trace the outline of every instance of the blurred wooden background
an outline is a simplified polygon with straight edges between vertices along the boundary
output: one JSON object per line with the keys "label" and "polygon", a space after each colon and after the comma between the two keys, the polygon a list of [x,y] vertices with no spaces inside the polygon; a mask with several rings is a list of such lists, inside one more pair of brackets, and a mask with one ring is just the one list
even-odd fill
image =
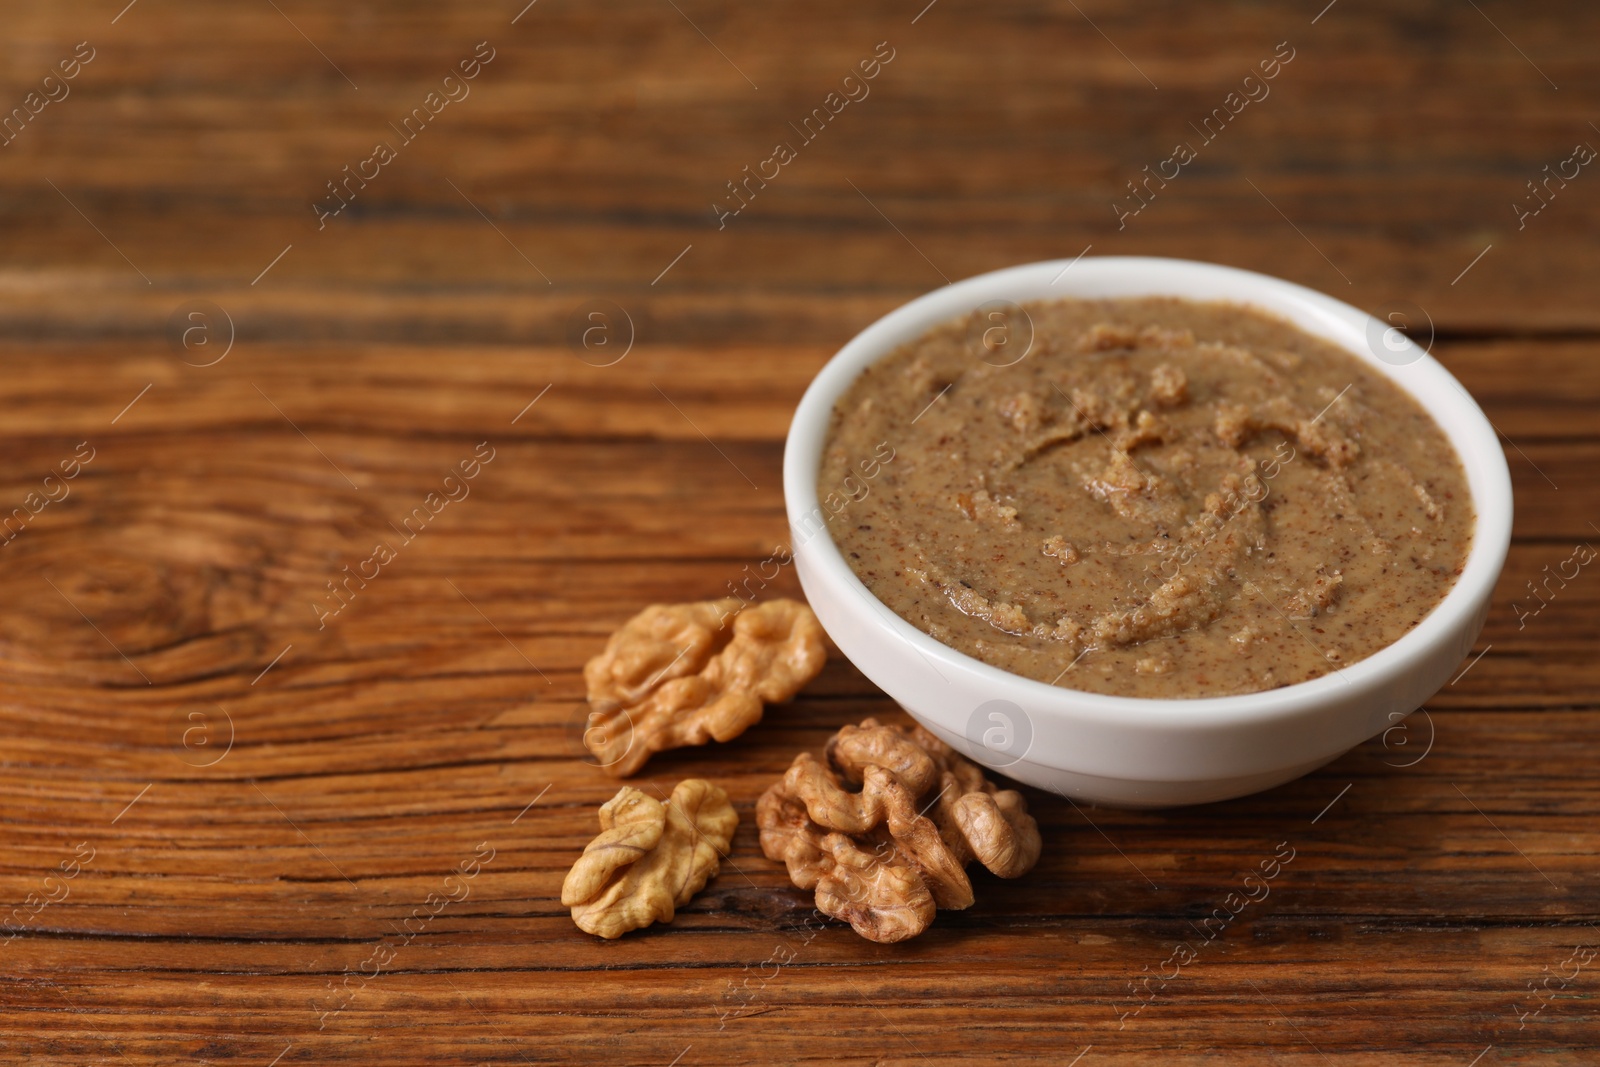
{"label": "blurred wooden background", "polygon": [[[1574,148],[1600,145],[1599,14],[1586,4],[1292,2],[711,3],[354,3],[73,0],[5,13],[0,162],[0,513],[16,515],[0,554],[0,1052],[4,1062],[811,1064],[1023,1063],[1590,1063],[1600,1042],[1597,583],[1592,571],[1527,592],[1599,534],[1600,179]],[[1406,727],[1268,795],[1193,810],[1124,814],[1031,793],[1047,855],[1024,880],[976,879],[978,902],[907,945],[872,946],[841,926],[808,935],[809,904],[758,851],[750,807],[796,752],[889,703],[844,661],[736,743],[655,758],[646,781],[707,775],[729,788],[745,817],[722,875],[673,923],[603,944],[577,931],[555,898],[614,783],[576,758],[583,661],[643,603],[713,597],[785,537],[778,469],[788,416],[809,378],[838,345],[878,315],[949,278],[1083,251],[1204,258],[1288,277],[1374,311],[1404,305],[1502,432],[1517,490],[1516,541],[1475,660]],[[325,594],[484,441],[494,454],[479,476],[334,616]],[[1159,163],[1274,53],[1294,57],[1135,217],[1126,183]],[[1296,851],[1282,876],[1174,979],[1164,962],[1281,841]],[[809,144],[790,131],[880,47],[893,57]],[[783,140],[799,151],[722,229],[712,205]],[[493,56],[408,144],[393,129],[475,53]],[[396,153],[320,230],[315,205],[382,140]],[[433,912],[447,874],[492,848],[466,897]]]}

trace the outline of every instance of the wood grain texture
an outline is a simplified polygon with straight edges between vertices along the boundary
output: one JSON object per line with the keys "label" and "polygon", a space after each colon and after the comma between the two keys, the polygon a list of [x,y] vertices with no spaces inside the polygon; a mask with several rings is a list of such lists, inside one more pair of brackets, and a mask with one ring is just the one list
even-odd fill
{"label": "wood grain texture", "polygon": [[[1236,3],[765,4],[604,2],[205,5],[177,0],[88,0],[8,12],[0,107],[17,105],[83,40],[96,55],[0,154],[0,517],[83,447],[94,457],[0,549],[0,922],[0,1060],[7,1063],[844,1064],[1581,1064],[1600,1049],[1600,963],[1571,974],[1574,947],[1600,945],[1599,587],[1587,569],[1532,616],[1525,586],[1600,532],[1599,178],[1585,169],[1520,226],[1512,206],[1580,141],[1600,146],[1595,12],[1585,5]],[[1405,299],[1432,319],[1435,353],[1479,399],[1503,436],[1517,494],[1515,541],[1475,658],[1405,728],[1257,798],[1170,812],[1110,812],[1030,790],[1046,853],[1025,879],[974,878],[978,903],[901,946],[869,945],[838,923],[814,931],[808,902],[758,850],[752,804],[792,758],[850,720],[901,713],[839,656],[798,699],[731,744],[656,756],[639,780],[646,790],[705,775],[726,787],[744,817],[723,872],[675,921],[604,944],[575,929],[557,896],[615,783],[581,761],[582,663],[643,603],[715,597],[782,539],[781,446],[793,404],[832,350],[875,317],[950,277],[1085,250],[1211,259],[1294,279],[1370,309]],[[882,41],[895,50],[878,79],[721,229],[711,204]],[[1111,206],[1283,41],[1295,50],[1281,76],[1125,227]],[[320,229],[312,204],[483,40],[496,56],[399,156]],[[323,594],[485,441],[495,458],[333,617]],[[1282,841],[1296,852],[1280,878],[1163,986],[1163,963]],[[627,312],[603,358],[571,342],[573,318],[603,299]],[[452,870],[487,849],[466,897],[433,910]],[[202,300],[222,310],[187,347],[174,341]],[[770,593],[799,593],[787,570]]]}

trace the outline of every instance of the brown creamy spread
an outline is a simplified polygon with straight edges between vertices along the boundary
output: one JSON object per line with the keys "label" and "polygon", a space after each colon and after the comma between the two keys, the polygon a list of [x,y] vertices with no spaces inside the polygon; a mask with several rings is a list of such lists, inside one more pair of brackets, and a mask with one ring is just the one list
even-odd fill
{"label": "brown creamy spread", "polygon": [[[830,500],[829,531],[853,570],[884,604],[935,639],[999,668],[1064,687],[1139,697],[1193,698],[1268,690],[1336,671],[1395,641],[1438,604],[1462,571],[1475,518],[1460,460],[1440,428],[1410,395],[1350,354],[1279,319],[1241,306],[1150,298],[1036,303],[1007,314],[1000,335],[979,314],[941,326],[868,367],[835,405],[819,476],[819,497]],[[886,441],[895,457],[868,483],[854,473],[858,458],[874,456]]]}

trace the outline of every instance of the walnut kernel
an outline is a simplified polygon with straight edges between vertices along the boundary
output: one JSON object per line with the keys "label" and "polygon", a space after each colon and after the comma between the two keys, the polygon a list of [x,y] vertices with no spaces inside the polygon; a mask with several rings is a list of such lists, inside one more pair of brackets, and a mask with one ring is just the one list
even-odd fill
{"label": "walnut kernel", "polygon": [[611,636],[604,651],[587,662],[584,673],[591,713],[583,741],[604,770],[621,778],[637,772],[653,753],[672,748],[732,740],[761,719],[764,704],[789,700],[822,669],[826,656],[822,630],[810,608],[796,600],[780,599],[746,607],[735,597],[715,601],[647,607]]}
{"label": "walnut kernel", "polygon": [[870,717],[857,726],[845,726],[825,746],[825,763],[804,752],[797,756],[782,780],[766,790],[757,805],[762,849],[767,858],[784,862],[796,887],[815,890],[818,910],[848,922],[863,937],[885,944],[919,935],[932,921],[936,908],[963,909],[973,904],[972,886],[963,868],[975,858],[999,877],[1016,878],[1032,868],[1042,848],[1038,829],[1020,793],[997,789],[976,766],[922,728],[882,725]]}
{"label": "walnut kernel", "polygon": [[571,909],[574,922],[586,932],[610,939],[658,921],[668,921],[716,874],[739,820],[723,790],[702,778],[681,781],[665,804],[630,786],[625,786],[599,810],[602,833],[591,841],[564,881],[560,902]]}

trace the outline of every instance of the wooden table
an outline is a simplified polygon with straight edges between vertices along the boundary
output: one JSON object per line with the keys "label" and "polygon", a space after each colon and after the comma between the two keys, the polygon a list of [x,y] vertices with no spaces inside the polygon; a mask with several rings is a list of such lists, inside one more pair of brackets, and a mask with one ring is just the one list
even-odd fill
{"label": "wooden table", "polygon": [[[1600,133],[1593,5],[1508,3],[1066,4],[629,3],[345,4],[86,0],[7,13],[3,105],[24,107],[0,150],[0,421],[8,534],[0,561],[0,891],[14,935],[0,945],[0,1058],[9,1063],[850,1063],[1578,1064],[1600,1057],[1600,966],[1576,950],[1600,945],[1596,576],[1528,593],[1583,543],[1599,543],[1600,179],[1590,167],[1529,192]],[[1516,539],[1478,649],[1409,726],[1269,794],[1190,810],[1124,813],[1029,793],[1047,843],[1038,869],[1014,883],[978,876],[976,904],[905,945],[874,946],[839,925],[807,934],[808,902],[759,851],[750,809],[791,758],[847,721],[899,712],[843,659],[736,743],[655,758],[643,781],[709,776],[729,789],[744,817],[723,872],[674,922],[604,944],[578,931],[556,899],[615,782],[577,759],[584,661],[642,604],[713,597],[786,537],[778,472],[787,418],[809,378],[840,343],[879,314],[949,278],[1079,252],[1200,257],[1289,277],[1375,311],[1405,301],[1502,433],[1517,492]],[[1173,979],[1173,949],[1284,841],[1295,853],[1280,879]],[[460,498],[397,530],[477,450],[492,457]],[[1172,180],[1129,194],[1182,140],[1199,148]],[[739,201],[727,185],[764,165],[783,141],[796,155]],[[375,579],[329,594],[382,541],[395,552]],[[450,871],[486,856],[466,898],[436,905]],[[803,119],[848,89],[853,100],[801,135]],[[843,80],[874,53],[892,56],[868,83]],[[1243,78],[1285,54],[1270,83]]]}

